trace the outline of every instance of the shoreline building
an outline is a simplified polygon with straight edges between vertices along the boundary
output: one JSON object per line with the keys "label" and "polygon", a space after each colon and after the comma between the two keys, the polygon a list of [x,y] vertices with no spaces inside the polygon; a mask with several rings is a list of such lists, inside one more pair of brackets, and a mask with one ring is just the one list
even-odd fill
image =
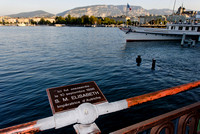
{"label": "shoreline building", "polygon": [[181,6],[177,9],[179,10],[174,14],[177,15],[187,15],[191,17],[196,15],[197,13],[197,11],[186,11],[185,7]]}
{"label": "shoreline building", "polygon": [[30,19],[28,18],[18,18],[17,21],[18,24],[24,24],[22,23],[26,24],[30,24]]}
{"label": "shoreline building", "polygon": [[179,10],[175,13],[174,13],[171,15],[165,16],[167,17],[167,21],[174,22],[178,22],[176,23],[181,22],[186,22],[188,19],[193,17],[197,15],[198,12],[196,11],[191,10],[193,11],[186,11],[186,8],[182,6],[181,6],[177,9]]}
{"label": "shoreline building", "polygon": [[174,23],[179,22],[184,22],[188,19],[191,18],[187,15],[168,15],[167,16],[166,15],[167,21],[172,22],[176,22]]}
{"label": "shoreline building", "polygon": [[[31,24],[32,21],[36,22],[38,25],[38,23],[42,18],[38,17],[32,18],[13,18],[5,16],[1,16],[0,19],[0,24],[13,25],[20,24],[24,24],[28,25]],[[55,22],[55,18],[43,18],[45,21],[49,21],[50,23],[54,23]]]}
{"label": "shoreline building", "polygon": [[139,22],[139,21],[138,17],[132,16],[133,17],[128,17],[124,15],[119,16],[115,17],[111,16],[107,17],[114,20],[117,22],[117,21],[120,22],[120,21],[124,23],[128,22],[126,21],[129,20],[132,22],[134,21],[135,22]]}
{"label": "shoreline building", "polygon": [[166,21],[166,17],[163,15],[148,15],[144,16],[140,16],[138,17],[139,19],[139,23],[142,24],[151,24],[153,20],[154,21],[158,20],[162,21]]}

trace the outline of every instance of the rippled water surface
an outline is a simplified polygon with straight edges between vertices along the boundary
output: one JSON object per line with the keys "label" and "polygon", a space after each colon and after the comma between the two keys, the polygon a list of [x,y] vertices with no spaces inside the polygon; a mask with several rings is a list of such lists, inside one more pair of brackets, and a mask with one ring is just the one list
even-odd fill
{"label": "rippled water surface", "polygon": [[[200,80],[200,44],[197,44],[195,48],[187,47],[180,47],[180,42],[147,42],[125,43],[125,34],[117,28],[95,28],[73,27],[0,27],[0,128],[3,128],[47,117],[52,116],[46,91],[47,88],[56,87],[90,81],[95,81],[109,102],[113,102],[119,100],[163,89],[198,80]],[[200,87],[195,89],[136,106],[129,109],[99,117],[96,121],[96,123],[103,133],[108,133],[133,124],[187,105],[200,101]],[[75,133],[72,125],[58,130],[53,129],[42,133]],[[142,59],[142,64],[138,67],[135,62],[137,55],[141,55]],[[156,59],[156,66],[155,70],[151,70],[152,58]]]}

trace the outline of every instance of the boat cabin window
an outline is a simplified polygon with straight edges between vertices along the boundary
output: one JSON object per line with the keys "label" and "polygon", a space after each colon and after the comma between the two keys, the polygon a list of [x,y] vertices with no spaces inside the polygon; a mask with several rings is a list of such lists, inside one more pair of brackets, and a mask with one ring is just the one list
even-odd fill
{"label": "boat cabin window", "polygon": [[188,25],[185,29],[185,30],[189,30],[189,29]]}
{"label": "boat cabin window", "polygon": [[182,30],[184,28],[181,26],[180,25],[179,30]]}
{"label": "boat cabin window", "polygon": [[195,27],[192,27],[192,31],[196,30],[195,29]]}
{"label": "boat cabin window", "polygon": [[172,30],[176,27],[173,26],[171,26],[171,30]]}
{"label": "boat cabin window", "polygon": [[197,32],[200,32],[200,28],[199,26]]}

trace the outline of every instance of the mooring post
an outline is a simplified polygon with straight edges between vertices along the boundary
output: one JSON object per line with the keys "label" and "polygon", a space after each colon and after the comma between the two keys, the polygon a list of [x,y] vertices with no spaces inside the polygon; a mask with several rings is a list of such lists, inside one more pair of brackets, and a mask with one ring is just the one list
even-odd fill
{"label": "mooring post", "polygon": [[140,64],[142,60],[140,55],[138,55],[138,57],[136,59],[137,66],[140,66]]}
{"label": "mooring post", "polygon": [[187,34],[183,33],[181,44],[182,47],[184,44],[185,39],[186,35]]}
{"label": "mooring post", "polygon": [[152,62],[152,68],[150,69],[154,70],[155,69],[155,65],[156,61],[153,57]]}
{"label": "mooring post", "polygon": [[194,39],[192,42],[192,47],[196,47],[195,46],[196,43]]}
{"label": "mooring post", "polygon": [[192,43],[192,39],[189,39],[188,42],[188,47],[190,47]]}

